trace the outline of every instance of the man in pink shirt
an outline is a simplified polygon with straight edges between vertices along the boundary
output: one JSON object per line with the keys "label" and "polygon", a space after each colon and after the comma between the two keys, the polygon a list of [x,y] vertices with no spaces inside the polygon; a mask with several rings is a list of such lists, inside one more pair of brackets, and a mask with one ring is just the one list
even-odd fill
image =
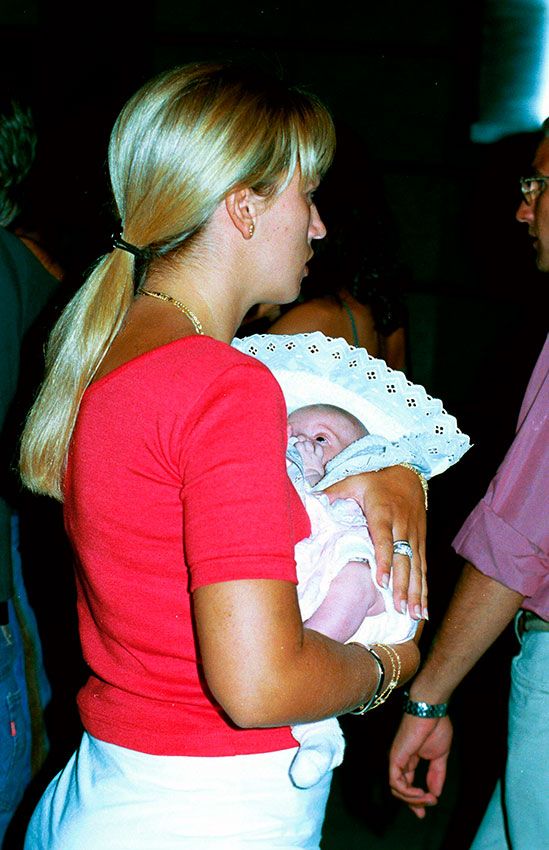
{"label": "man in pink shirt", "polygon": [[[390,783],[394,795],[405,802],[419,818],[425,817],[426,807],[436,804],[443,788],[453,731],[446,707],[453,691],[515,616],[521,646],[519,654],[513,659],[509,708],[508,749],[504,781],[498,783],[470,850],[538,850],[549,847],[549,612],[549,515],[546,496],[549,473],[549,343],[547,339],[529,382],[519,416],[516,437],[485,494],[452,543],[467,562],[426,661],[411,687],[390,755]],[[543,125],[544,138],[537,149],[532,169],[534,177],[521,179],[523,199],[515,217],[526,225],[533,239],[539,271],[549,271],[549,118]],[[425,790],[414,785],[415,770],[422,758],[429,762]]]}

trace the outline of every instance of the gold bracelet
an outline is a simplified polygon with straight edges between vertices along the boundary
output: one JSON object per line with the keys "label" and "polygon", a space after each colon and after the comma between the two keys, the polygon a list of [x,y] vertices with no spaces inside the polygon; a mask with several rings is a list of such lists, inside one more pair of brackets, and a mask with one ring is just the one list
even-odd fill
{"label": "gold bracelet", "polygon": [[428,511],[428,484],[427,480],[423,474],[415,467],[411,464],[407,462],[403,462],[396,465],[409,469],[414,472],[418,477],[420,481],[424,496],[425,510]]}
{"label": "gold bracelet", "polygon": [[392,692],[399,684],[401,671],[401,660],[399,655],[392,646],[384,644],[376,644],[377,647],[385,650],[390,660],[392,669],[391,678],[383,692],[374,700],[371,706],[371,709],[381,706],[388,698]]}

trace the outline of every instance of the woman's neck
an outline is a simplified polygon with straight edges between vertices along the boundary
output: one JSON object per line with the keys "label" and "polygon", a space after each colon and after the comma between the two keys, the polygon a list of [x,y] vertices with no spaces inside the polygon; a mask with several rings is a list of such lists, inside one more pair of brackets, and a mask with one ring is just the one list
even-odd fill
{"label": "woman's neck", "polygon": [[[234,337],[235,333],[248,309],[248,305],[242,305],[237,288],[233,286],[220,274],[216,274],[214,270],[179,268],[164,274],[153,274],[147,277],[140,288],[163,293],[180,302],[199,320],[204,334],[224,342],[230,342]],[[176,305],[166,302],[166,309],[177,309]]]}

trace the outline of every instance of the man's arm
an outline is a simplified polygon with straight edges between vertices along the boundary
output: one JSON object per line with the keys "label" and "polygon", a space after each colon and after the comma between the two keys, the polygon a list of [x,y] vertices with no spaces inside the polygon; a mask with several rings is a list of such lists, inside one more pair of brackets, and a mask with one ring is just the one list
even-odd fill
{"label": "man's arm", "polygon": [[[462,680],[507,626],[521,606],[524,599],[522,595],[480,572],[471,564],[466,563],[443,622],[435,637],[426,662],[410,688],[410,699],[434,704],[445,703]],[[425,806],[436,804],[444,785],[447,761],[452,737],[452,727],[448,718],[424,719],[404,714],[391,749],[389,775],[393,795],[406,802],[418,817],[425,817]],[[421,758],[430,762],[426,780],[427,791],[413,785],[415,770]]]}

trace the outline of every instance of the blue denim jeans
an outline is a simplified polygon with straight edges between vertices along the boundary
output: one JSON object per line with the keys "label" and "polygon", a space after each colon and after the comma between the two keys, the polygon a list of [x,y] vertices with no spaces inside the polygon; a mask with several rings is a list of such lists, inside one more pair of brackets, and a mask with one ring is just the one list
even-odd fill
{"label": "blue denim jeans", "polygon": [[513,659],[509,708],[508,753],[504,778],[498,783],[470,850],[540,850],[549,846],[549,632],[532,631],[523,633],[520,653]]}
{"label": "blue denim jeans", "polygon": [[35,617],[29,604],[23,581],[18,543],[18,530],[17,517],[12,523],[12,554],[15,594],[8,604],[9,612],[9,625],[0,627],[0,848],[9,824],[31,779],[31,721],[25,665],[25,643],[23,637],[23,628],[27,636],[27,646],[31,646],[33,658],[29,662],[37,682],[40,705],[42,709],[50,699],[50,688],[43,668],[41,648]]}

